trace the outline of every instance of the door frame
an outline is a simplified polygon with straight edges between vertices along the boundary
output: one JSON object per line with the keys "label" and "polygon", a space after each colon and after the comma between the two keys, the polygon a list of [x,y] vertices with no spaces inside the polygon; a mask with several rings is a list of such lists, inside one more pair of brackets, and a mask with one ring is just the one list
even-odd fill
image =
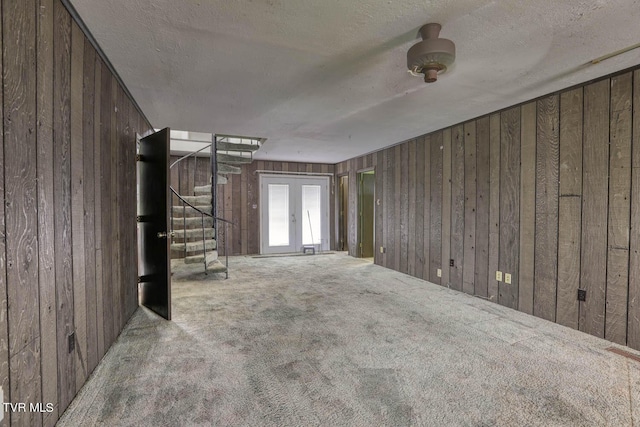
{"label": "door frame", "polygon": [[[320,247],[321,251],[330,249],[331,234],[330,219],[330,211],[331,201],[330,197],[331,191],[331,177],[324,175],[303,175],[272,173],[264,172],[259,175],[259,230],[260,254],[274,253],[265,251],[266,245],[264,233],[266,224],[264,224],[265,218],[265,211],[266,207],[263,203],[263,198],[265,190],[265,179],[278,178],[285,180],[321,180],[326,181],[325,188],[325,194],[322,195],[326,205],[323,210],[322,216],[321,227],[323,232],[323,236],[321,240]],[[281,252],[284,253],[297,253],[298,251],[294,249],[294,252]]]}
{"label": "door frame", "polygon": [[357,198],[356,205],[356,235],[357,247],[356,249],[357,257],[362,258],[364,257],[363,244],[363,231],[362,208],[363,203],[362,184],[363,175],[373,175],[373,184],[371,220],[373,226],[371,231],[372,257],[375,258],[376,248],[375,234],[376,204],[376,180],[375,176],[376,172],[374,167],[372,167],[356,171],[356,187],[357,191],[356,198]]}

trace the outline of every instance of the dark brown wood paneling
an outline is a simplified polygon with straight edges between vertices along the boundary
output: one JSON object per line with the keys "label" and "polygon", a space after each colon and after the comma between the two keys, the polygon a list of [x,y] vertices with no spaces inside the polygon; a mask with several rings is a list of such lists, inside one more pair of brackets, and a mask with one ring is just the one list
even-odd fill
{"label": "dark brown wood paneling", "polygon": [[57,393],[58,386],[57,371],[56,311],[55,267],[54,238],[54,183],[53,108],[53,0],[40,0],[37,29],[37,150],[38,232],[38,251],[40,310],[40,352],[46,356],[41,358],[42,401],[54,404],[53,412],[43,415],[43,425],[53,425],[58,418]]}
{"label": "dark brown wood paneling", "polygon": [[407,251],[408,259],[407,272],[409,275],[416,276],[416,264],[417,260],[416,239],[416,234],[414,230],[416,230],[416,188],[417,184],[416,175],[416,159],[417,141],[414,139],[408,143],[408,218],[408,222],[405,227],[408,238],[407,244],[408,246]]}
{"label": "dark brown wood paneling", "polygon": [[116,279],[115,273],[109,266],[113,265],[112,259],[113,247],[112,218],[114,214],[112,209],[107,208],[113,205],[112,198],[112,182],[111,175],[116,171],[112,171],[111,150],[112,141],[111,114],[113,107],[111,102],[112,82],[111,76],[105,64],[101,61],[101,95],[100,99],[101,105],[100,109],[101,117],[101,139],[100,143],[101,151],[100,155],[101,163],[101,209],[102,269],[102,291],[103,313],[102,317],[104,352],[110,347],[114,340],[112,323],[115,316],[114,309],[113,284]]}
{"label": "dark brown wood paneling", "polygon": [[577,298],[577,292],[579,287],[580,265],[580,255],[582,184],[582,136],[583,92],[581,87],[561,94],[560,99],[560,125],[559,142],[560,146],[559,191],[558,252],[558,277],[556,322],[577,329],[579,304]]}
{"label": "dark brown wood paneling", "polygon": [[475,263],[475,294],[482,297],[488,297],[488,278],[489,256],[489,217],[490,195],[490,118],[486,116],[477,120],[477,137],[476,148],[477,170],[476,219],[476,240]]}
{"label": "dark brown wood paneling", "polygon": [[235,175],[231,185],[231,191],[233,194],[233,202],[232,207],[234,222],[239,225],[234,228],[233,238],[230,242],[231,254],[238,255],[242,253],[242,217],[244,213],[241,190],[242,179],[242,175]]}
{"label": "dark brown wood paneling", "polygon": [[96,55],[94,80],[95,84],[94,135],[94,189],[95,205],[94,209],[95,221],[95,243],[96,249],[95,253],[96,275],[96,316],[97,356],[99,361],[105,353],[104,326],[104,300],[103,279],[104,275],[103,264],[102,235],[103,237],[102,216],[103,184],[102,175],[102,137],[103,131],[101,122],[102,118],[102,62],[98,55]]}
{"label": "dark brown wood paneling", "polygon": [[[3,1],[3,61],[4,163],[4,187],[5,209],[4,235],[6,255],[7,305],[8,310],[10,373],[10,398],[12,402],[39,401],[41,397],[40,356],[33,348],[39,348],[39,310],[37,225],[38,221],[36,198],[36,165],[33,161],[37,154],[36,137],[36,89],[35,56],[36,40],[35,1]],[[41,424],[41,417],[34,414],[14,412],[11,416],[12,424]],[[24,364],[25,371],[16,368]]]}
{"label": "dark brown wood paneling", "polygon": [[383,186],[382,187],[382,211],[383,219],[380,223],[382,231],[382,240],[381,244],[383,253],[382,256],[382,266],[389,268],[389,254],[388,254],[390,246],[389,241],[389,214],[391,210],[390,197],[390,188],[389,179],[390,175],[389,170],[389,162],[388,157],[389,149],[385,149],[382,153],[382,165],[383,176],[382,179]]}
{"label": "dark brown wood paneling", "polygon": [[536,220],[535,261],[535,272],[534,315],[548,320],[555,321],[556,307],[558,229],[558,193],[559,161],[559,114],[558,95],[553,95],[542,99],[537,102],[537,139],[536,162],[536,197],[535,216]]}
{"label": "dark brown wood paneling", "polygon": [[[448,286],[448,280],[445,281],[444,273],[441,278],[436,275],[439,268],[443,273],[445,268],[442,264],[442,259],[443,247],[445,239],[445,232],[448,231],[448,217],[443,214],[443,208],[444,198],[449,196],[443,194],[443,181],[446,177],[446,173],[450,173],[450,169],[443,161],[443,150],[440,148],[444,145],[446,151],[450,152],[450,136],[448,140],[448,149],[442,132],[435,132],[430,138],[430,207],[430,234],[429,243],[430,263],[429,270],[425,275],[425,279],[437,284]],[[445,231],[445,221],[447,226]]]}
{"label": "dark brown wood paneling", "polygon": [[488,299],[498,303],[499,297],[499,283],[496,279],[496,273],[499,269],[500,227],[500,198],[501,154],[501,120],[499,113],[490,116],[490,189],[489,212],[489,256],[488,279]]}
{"label": "dark brown wood paneling", "polygon": [[75,355],[68,352],[68,336],[74,332],[72,248],[71,197],[71,174],[70,79],[71,57],[71,20],[66,10],[59,1],[54,4],[55,21],[54,33],[54,189],[56,281],[57,321],[58,393],[59,413],[64,411],[76,393],[76,382]]}
{"label": "dark brown wood paneling", "polygon": [[[428,234],[424,232],[430,229],[429,218],[426,214],[428,211],[425,205],[429,205],[428,197],[430,197],[430,191],[425,193],[425,185],[428,185],[427,171],[425,167],[425,136],[417,139],[415,155],[416,163],[415,169],[416,175],[414,196],[415,198],[415,228],[409,232],[415,235],[415,276],[419,278],[424,278],[425,260],[429,259],[428,254],[425,250],[428,245]],[[425,233],[427,238],[425,241]]]}
{"label": "dark brown wood paneling", "polygon": [[521,123],[521,161],[520,194],[520,249],[519,271],[520,277],[518,310],[532,315],[534,311],[534,259],[535,237],[536,177],[536,102],[532,102],[522,106]]}
{"label": "dark brown wood paneling", "polygon": [[633,119],[632,166],[631,208],[630,241],[629,288],[628,321],[627,345],[635,349],[640,349],[640,275],[635,272],[640,271],[640,70],[635,70],[633,80]]}
{"label": "dark brown wood paneling", "polygon": [[71,194],[72,208],[71,212],[72,226],[72,255],[74,306],[74,317],[76,348],[75,354],[76,380],[76,393],[86,380],[88,374],[87,370],[86,351],[87,346],[86,331],[87,304],[86,297],[85,268],[86,262],[85,253],[84,194],[83,180],[84,176],[83,129],[83,75],[84,53],[84,36],[77,24],[72,21],[71,50],[71,119]]}
{"label": "dark brown wood paneling", "polygon": [[609,80],[606,79],[584,87],[584,129],[583,152],[583,181],[581,269],[580,279],[581,287],[587,290],[586,302],[581,303],[579,329],[599,337],[604,337],[607,253],[607,228],[603,225],[608,213],[608,196],[609,130]]}
{"label": "dark brown wood paneling", "polygon": [[622,345],[626,344],[627,332],[628,281],[629,277],[629,246],[631,171],[632,93],[632,73],[626,73],[611,78],[611,97],[609,191],[608,244],[605,328],[605,338]]}
{"label": "dark brown wood paneling", "polygon": [[[437,265],[437,268],[441,269],[442,278],[437,278],[434,269],[430,272],[432,281],[440,284],[444,286],[450,286],[450,275],[449,262],[451,251],[451,160],[452,153],[451,138],[451,128],[442,131],[441,144],[441,151],[435,154],[437,159],[442,158],[442,169],[441,178],[434,182],[433,175],[431,185],[433,189],[436,186],[442,189],[441,200],[441,209],[432,210],[432,232],[431,239],[434,240],[438,231],[433,225],[434,219],[434,212],[437,216],[437,224],[441,225],[440,229],[441,245],[431,248],[431,257]],[[434,165],[434,153],[432,150],[432,168]],[[437,200],[432,199],[432,203],[437,203]]]}
{"label": "dark brown wood paneling", "polygon": [[464,130],[463,125],[457,125],[452,128],[452,159],[451,182],[451,258],[454,264],[450,269],[450,285],[452,289],[459,290],[463,290],[464,246],[465,232],[464,227],[465,199],[464,201],[465,164],[465,155]]}
{"label": "dark brown wood paneling", "polygon": [[94,207],[96,203],[95,190],[94,163],[95,127],[94,128],[95,110],[95,52],[90,43],[85,42],[83,70],[83,141],[84,145],[83,158],[84,212],[85,227],[84,240],[86,262],[85,267],[86,299],[86,314],[87,348],[86,352],[87,372],[91,373],[98,363],[97,320],[96,270],[95,257],[96,244],[95,239],[95,216]]}
{"label": "dark brown wood paneling", "polygon": [[417,209],[417,215],[422,214],[422,231],[416,227],[416,232],[422,235],[422,250],[421,255],[423,262],[422,271],[419,277],[425,280],[429,280],[429,276],[431,255],[430,251],[431,247],[431,177],[431,138],[427,135],[422,140],[422,155],[419,151],[418,155],[423,157],[419,160],[418,175],[418,181],[422,181],[422,192],[418,191],[416,196],[422,199],[421,203],[422,209]]}
{"label": "dark brown wood paneling", "polygon": [[385,188],[385,193],[387,196],[387,213],[385,218],[387,222],[387,263],[386,267],[397,270],[399,266],[396,262],[396,220],[397,216],[396,213],[398,204],[396,198],[400,194],[397,190],[396,184],[399,184],[399,180],[396,180],[396,147],[392,147],[387,150],[387,184]]}
{"label": "dark brown wood paneling", "polygon": [[476,121],[471,121],[464,124],[464,256],[463,279],[463,291],[468,294],[474,295],[475,291],[475,270],[476,234],[476,215],[477,187],[476,130]]}
{"label": "dark brown wood paneling", "polygon": [[409,273],[409,265],[408,261],[409,257],[409,142],[399,145],[400,151],[400,162],[398,166],[400,167],[400,203],[399,207],[400,229],[400,271],[403,273]]}
{"label": "dark brown wood paneling", "polygon": [[499,286],[499,303],[511,308],[517,308],[518,302],[518,293],[519,277],[518,273],[519,263],[519,210],[520,202],[519,198],[520,188],[520,136],[521,131],[520,120],[521,107],[514,107],[501,112],[501,160],[500,181],[500,249],[499,261],[500,269],[504,274],[511,274],[511,284],[507,284],[503,281]]}

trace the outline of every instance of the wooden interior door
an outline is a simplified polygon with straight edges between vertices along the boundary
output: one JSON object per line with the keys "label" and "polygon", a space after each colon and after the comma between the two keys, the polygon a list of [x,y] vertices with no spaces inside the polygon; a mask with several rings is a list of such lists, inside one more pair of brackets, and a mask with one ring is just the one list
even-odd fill
{"label": "wooden interior door", "polygon": [[358,220],[359,242],[359,253],[361,258],[369,258],[374,257],[374,239],[375,227],[374,223],[375,213],[375,176],[373,171],[359,173],[359,216]]}
{"label": "wooden interior door", "polygon": [[169,127],[141,139],[139,151],[139,207],[138,218],[140,253],[139,271],[141,304],[169,321],[171,317],[171,297],[170,240],[167,235],[170,229],[169,218],[170,200],[168,176],[169,176],[169,155],[170,133]]}

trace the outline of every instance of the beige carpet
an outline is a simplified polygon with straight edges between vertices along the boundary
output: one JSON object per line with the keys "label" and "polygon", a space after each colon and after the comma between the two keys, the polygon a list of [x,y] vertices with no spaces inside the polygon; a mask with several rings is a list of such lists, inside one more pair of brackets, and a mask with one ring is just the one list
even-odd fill
{"label": "beige carpet", "polygon": [[174,321],[165,321],[140,308],[61,420],[60,426],[104,425],[109,426],[410,426],[563,426],[640,425],[640,363],[605,350],[611,343],[521,313],[340,254],[320,256],[268,258],[232,257],[230,280],[201,274],[198,266],[177,269],[173,279]]}

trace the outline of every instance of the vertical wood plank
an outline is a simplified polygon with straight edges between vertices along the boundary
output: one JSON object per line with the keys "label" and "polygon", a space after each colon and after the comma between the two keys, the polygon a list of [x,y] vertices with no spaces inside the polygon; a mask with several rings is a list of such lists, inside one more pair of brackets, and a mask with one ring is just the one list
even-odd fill
{"label": "vertical wood plank", "polygon": [[[54,232],[54,183],[53,106],[53,70],[54,66],[53,45],[53,0],[40,0],[37,27],[37,149],[38,239],[40,310],[40,352],[46,356],[41,358],[42,401],[54,404],[53,412],[43,415],[43,425],[52,426],[58,418],[58,395],[56,324],[56,306]],[[0,320],[0,329],[7,330],[2,325]],[[0,253],[4,254],[3,248]]]}
{"label": "vertical wood plank", "polygon": [[577,299],[577,292],[579,287],[580,265],[580,243],[581,231],[580,227],[582,194],[582,140],[583,92],[582,87],[560,94],[560,160],[559,175],[560,185],[558,233],[558,277],[556,322],[562,325],[578,329],[578,319],[579,303]]}
{"label": "vertical wood plank", "polygon": [[488,115],[477,120],[477,141],[476,145],[477,161],[477,173],[476,242],[475,265],[475,292],[477,296],[488,297],[489,241],[489,223],[490,189],[490,120]]}
{"label": "vertical wood plank", "polygon": [[84,174],[83,137],[83,74],[84,52],[84,36],[76,23],[72,21],[71,48],[71,166],[71,194],[72,208],[71,212],[72,230],[72,252],[74,319],[76,347],[75,351],[76,383],[76,394],[87,378],[86,343],[86,314],[87,316],[85,269],[86,265],[84,239],[85,230],[84,217],[84,195],[83,178]]}
{"label": "vertical wood plank", "polygon": [[97,359],[100,360],[105,353],[104,330],[103,268],[102,235],[102,202],[103,198],[102,163],[102,135],[103,131],[101,122],[102,118],[102,62],[98,55],[96,55],[94,67],[95,71],[94,79],[95,93],[94,124],[94,183],[95,205],[94,209],[95,231],[95,243],[96,249],[94,254],[96,267],[96,319],[97,351]]}
{"label": "vertical wood plank", "polygon": [[[241,220],[243,213],[242,196],[241,191],[242,179],[240,175],[235,175],[231,185],[231,190],[233,193],[233,203],[232,208],[236,221]],[[240,223],[240,227],[233,227],[233,239],[230,243],[231,250],[231,254],[240,256],[242,247],[242,237],[241,230],[242,224]]]}
{"label": "vertical wood plank", "polygon": [[520,285],[518,309],[528,314],[534,314],[534,262],[536,226],[535,222],[536,192],[536,135],[537,105],[535,101],[523,105],[521,117],[521,167],[520,190],[521,194],[520,201],[520,259],[519,263],[520,279]]}
{"label": "vertical wood plank", "polygon": [[501,112],[501,155],[500,198],[500,270],[512,276],[512,284],[500,282],[498,303],[517,310],[519,278],[518,272],[519,264],[519,210],[520,202],[519,198],[520,188],[520,138],[521,134],[520,117],[520,107],[515,107]]}
{"label": "vertical wood plank", "polygon": [[395,178],[394,176],[395,185],[393,189],[395,197],[394,204],[395,209],[393,216],[394,220],[395,248],[393,248],[393,253],[394,257],[393,264],[393,269],[397,271],[402,271],[401,265],[402,251],[402,247],[405,240],[403,240],[402,225],[403,224],[402,217],[403,198],[402,193],[402,182],[403,174],[402,167],[403,163],[402,158],[402,144],[400,145],[396,145],[393,149],[395,155],[394,159],[395,161],[394,168]]}
{"label": "vertical wood plank", "polygon": [[387,222],[387,263],[386,267],[397,271],[398,266],[396,263],[396,227],[397,219],[396,208],[399,204],[396,199],[400,192],[396,190],[396,185],[400,183],[396,178],[396,147],[390,147],[387,151],[387,186],[384,193],[388,195],[387,202],[387,213],[385,218]]}
{"label": "vertical wood plank", "polygon": [[416,253],[416,194],[416,159],[417,141],[414,139],[408,143],[408,191],[408,221],[405,227],[407,235],[407,256],[408,260],[407,271],[408,275],[416,276],[416,264],[417,260]]}
{"label": "vertical wood plank", "polygon": [[[421,275],[416,276],[428,281],[431,261],[431,207],[432,203],[431,198],[431,137],[428,135],[422,139],[422,154],[418,153],[420,165],[417,169],[418,173],[418,179],[423,181],[422,187],[420,187],[416,195],[422,199],[422,208],[417,209],[417,215],[422,214],[422,230],[416,226],[416,230],[418,234],[422,234],[421,255],[423,262]],[[441,240],[441,232],[439,235]]]}
{"label": "vertical wood plank", "polygon": [[113,283],[117,279],[110,266],[113,265],[112,259],[113,245],[112,222],[112,182],[111,175],[116,171],[112,171],[111,150],[112,143],[111,114],[113,110],[111,99],[112,90],[111,86],[112,80],[108,69],[102,61],[100,62],[101,70],[100,74],[101,80],[101,105],[100,112],[101,132],[100,155],[101,175],[100,180],[101,184],[101,229],[102,279],[102,300],[103,314],[102,318],[103,332],[103,349],[105,353],[114,341],[112,322],[115,316],[113,294]]}
{"label": "vertical wood plank", "polygon": [[382,154],[383,176],[382,180],[383,182],[383,189],[382,210],[383,220],[381,224],[382,232],[383,235],[382,240],[383,251],[382,258],[382,266],[389,268],[389,250],[391,246],[389,242],[389,214],[392,208],[390,197],[390,177],[391,173],[389,170],[389,149],[385,149]]}
{"label": "vertical wood plank", "polygon": [[[536,184],[535,227],[536,233],[535,242],[534,315],[555,322],[556,307],[558,247],[558,193],[559,161],[559,114],[558,95],[552,95],[537,101],[537,139],[536,162]],[[523,291],[522,281],[520,291]]]}
{"label": "vertical wood plank", "polygon": [[[632,179],[631,202],[630,247],[630,259],[629,272],[635,272],[640,271],[640,70],[635,70],[633,80],[633,129],[632,134],[633,138],[632,149]],[[640,349],[640,275],[633,273],[629,275],[628,332],[627,345],[635,349]]]}
{"label": "vertical wood plank", "polygon": [[[36,5],[33,0],[3,2],[3,47],[4,153],[5,229],[9,338],[9,354],[12,359],[22,352],[39,337],[39,310],[37,224],[38,220],[36,198],[36,165],[33,161],[37,154],[36,135],[36,76],[35,72],[36,28],[35,16]],[[13,401],[20,402],[27,398],[40,396],[40,381],[30,385],[13,376],[11,383],[11,397]],[[24,422],[29,419],[25,414],[13,413],[13,422]],[[19,381],[24,388],[16,387]],[[40,359],[36,361],[39,370]]]}
{"label": "vertical wood plank", "polygon": [[609,78],[601,81],[585,86],[584,91],[584,119],[583,164],[582,243],[580,284],[587,292],[586,301],[580,305],[579,329],[598,337],[604,337],[607,253],[607,230],[602,221],[608,216],[608,202],[609,124]]}
{"label": "vertical wood plank", "polygon": [[[444,206],[450,207],[450,192],[443,191],[449,186],[451,160],[450,162],[451,137],[448,131],[443,132],[439,131],[430,135],[430,233],[429,244],[430,264],[429,271],[425,273],[425,279],[437,284],[448,286],[449,282],[445,273],[449,268],[443,262],[444,247],[449,244],[449,216],[445,214]],[[442,269],[442,277],[437,276],[437,269]]]}
{"label": "vertical wood plank", "polygon": [[[11,397],[10,391],[9,374],[9,344],[7,310],[7,296],[6,241],[4,237],[6,234],[5,208],[0,209],[0,234],[4,238],[0,238],[0,383],[5,401],[10,401]],[[4,158],[4,120],[0,120],[0,167],[3,172],[5,167]],[[0,200],[1,206],[5,206],[5,188],[4,173],[0,173]],[[6,412],[4,418],[0,423],[2,427],[9,426],[11,421],[11,414]],[[4,91],[0,89],[0,113],[4,118]],[[4,35],[3,20],[0,18],[0,42]],[[0,76],[4,76],[4,73],[2,61],[0,61]]]}
{"label": "vertical wood plank", "polygon": [[427,205],[429,204],[426,195],[430,196],[430,193],[425,193],[425,178],[426,174],[425,161],[425,136],[417,139],[415,150],[415,179],[413,196],[415,200],[414,215],[414,228],[409,232],[416,235],[414,243],[415,249],[415,264],[414,273],[415,277],[424,278],[425,252],[425,231],[429,229],[428,215],[425,219],[425,200]]}
{"label": "vertical wood plank", "polygon": [[247,180],[248,178],[246,173],[242,173],[240,176],[241,212],[240,221],[240,231],[241,235],[240,250],[240,254],[244,255],[248,253],[248,246],[247,248],[249,234],[248,236],[248,215],[250,211],[250,207],[248,205],[248,187]]}
{"label": "vertical wood plank", "polygon": [[[119,205],[119,179],[121,171],[119,165],[119,151],[118,104],[118,94],[119,86],[115,76],[110,75],[111,85],[111,90],[109,106],[110,110],[110,119],[111,137],[110,142],[111,182],[109,206],[112,211],[111,220],[111,236],[112,242],[110,266],[120,266],[120,241],[121,237]],[[111,338],[110,345],[114,342],[118,335],[121,321],[121,301],[122,271],[118,268],[113,268],[112,271],[113,282],[111,283],[112,291],[113,316],[111,319]]]}
{"label": "vertical wood plank", "polygon": [[465,172],[464,168],[465,156],[464,130],[463,125],[457,125],[452,128],[452,163],[451,186],[451,258],[454,264],[450,269],[450,276],[451,288],[459,291],[463,290],[464,248],[465,231],[464,229],[465,199],[464,188]]}
{"label": "vertical wood plank", "polygon": [[627,338],[627,318],[629,266],[629,238],[630,216],[631,180],[632,84],[632,73],[627,73],[611,78],[611,99],[609,192],[607,286],[606,291],[605,338],[622,345],[626,344]]}
{"label": "vertical wood plank", "polygon": [[[451,141],[452,135],[451,128],[447,128],[442,133],[441,151],[442,165],[442,179],[434,183],[433,174],[431,183],[432,189],[435,185],[442,188],[442,192],[441,196],[442,202],[441,209],[436,211],[435,214],[439,216],[441,227],[441,246],[439,251],[434,252],[434,248],[431,249],[431,254],[432,260],[440,254],[440,258],[438,261],[438,266],[442,271],[442,276],[439,283],[448,287],[450,286],[450,276],[449,261],[451,253],[451,183],[452,149]],[[433,232],[437,232],[432,224],[432,239],[435,239]],[[432,267],[431,278],[433,279],[436,273]],[[434,211],[432,210],[431,220],[433,225],[434,219]],[[432,153],[432,166],[434,165],[433,160],[433,150]]]}
{"label": "vertical wood plank", "polygon": [[471,121],[464,124],[464,244],[463,289],[465,293],[473,295],[475,292],[475,273],[476,235],[476,214],[477,184],[476,129],[476,121]]}
{"label": "vertical wood plank", "polygon": [[83,171],[84,199],[85,232],[84,236],[85,250],[85,273],[87,312],[86,328],[87,332],[87,373],[92,372],[98,362],[97,325],[97,307],[95,249],[95,207],[96,203],[94,169],[95,161],[94,157],[95,113],[95,51],[89,42],[85,44],[83,71],[83,140],[84,152]]}
{"label": "vertical wood plank", "polygon": [[499,283],[496,279],[496,273],[499,269],[500,227],[500,195],[501,157],[501,120],[500,113],[490,115],[490,169],[489,230],[489,257],[488,280],[488,299],[498,303],[499,295]]}
{"label": "vertical wood plank", "polygon": [[400,183],[399,190],[400,196],[399,217],[400,221],[399,225],[400,229],[400,247],[399,272],[408,273],[408,243],[409,209],[408,205],[409,201],[408,192],[409,177],[408,172],[408,167],[409,143],[404,143],[399,146],[401,159],[399,164],[400,172]]}
{"label": "vertical wood plank", "polygon": [[54,5],[55,22],[54,29],[54,199],[55,241],[57,321],[58,390],[58,412],[63,412],[75,395],[76,387],[75,355],[68,352],[68,336],[74,332],[72,247],[71,198],[71,125],[70,121],[71,45],[71,18],[61,2],[56,1]]}

